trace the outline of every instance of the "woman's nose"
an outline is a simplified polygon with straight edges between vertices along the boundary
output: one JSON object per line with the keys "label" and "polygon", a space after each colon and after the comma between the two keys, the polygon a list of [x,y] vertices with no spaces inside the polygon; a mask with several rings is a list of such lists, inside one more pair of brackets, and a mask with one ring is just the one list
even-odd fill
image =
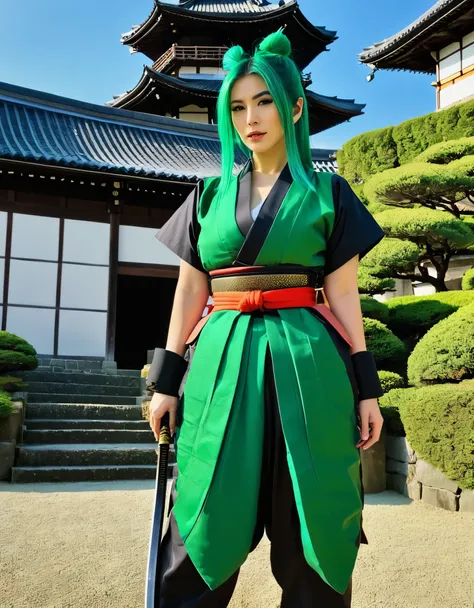
{"label": "woman's nose", "polygon": [[247,112],[247,121],[248,125],[253,125],[257,123],[258,121],[257,115],[255,110],[249,108]]}

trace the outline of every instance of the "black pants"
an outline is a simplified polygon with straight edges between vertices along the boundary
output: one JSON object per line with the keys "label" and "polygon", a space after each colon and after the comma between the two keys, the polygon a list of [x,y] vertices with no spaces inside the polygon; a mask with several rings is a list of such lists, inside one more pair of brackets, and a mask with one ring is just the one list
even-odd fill
{"label": "black pants", "polygon": [[[276,395],[271,358],[267,350],[265,369],[265,425],[261,482],[256,526],[250,551],[254,550],[260,541],[265,530],[271,544],[270,558],[273,575],[282,589],[281,608],[347,608],[351,607],[352,578],[345,593],[341,595],[324,582],[321,578],[307,563],[304,557],[301,539],[300,526],[287,459]],[[229,603],[236,585],[240,569],[215,590],[210,590],[197,571],[187,553],[178,530],[173,510],[171,511],[161,548],[159,579],[160,589],[160,608],[225,608]],[[172,505],[176,499],[174,481],[171,496]]]}

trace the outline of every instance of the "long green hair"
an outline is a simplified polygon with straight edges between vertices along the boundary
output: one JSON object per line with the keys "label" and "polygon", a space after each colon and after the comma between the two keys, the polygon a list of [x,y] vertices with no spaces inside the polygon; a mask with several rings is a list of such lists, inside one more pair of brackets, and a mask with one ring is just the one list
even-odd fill
{"label": "long green hair", "polygon": [[[231,114],[231,90],[236,80],[248,74],[258,74],[264,80],[278,110],[284,133],[289,168],[294,180],[314,190],[311,178],[313,171],[309,135],[309,124],[306,100],[300,73],[294,61],[290,58],[291,46],[289,39],[280,29],[263,39],[251,56],[244,51],[242,47],[237,45],[228,49],[223,58],[223,68],[228,71],[223,81],[217,101],[217,112],[218,130],[221,143],[221,176],[218,192],[218,199],[226,193],[231,182],[235,159],[235,146],[237,145],[247,157],[251,157],[252,152],[241,139],[233,125]],[[305,100],[300,118],[295,124],[293,120],[293,109],[299,96]]]}

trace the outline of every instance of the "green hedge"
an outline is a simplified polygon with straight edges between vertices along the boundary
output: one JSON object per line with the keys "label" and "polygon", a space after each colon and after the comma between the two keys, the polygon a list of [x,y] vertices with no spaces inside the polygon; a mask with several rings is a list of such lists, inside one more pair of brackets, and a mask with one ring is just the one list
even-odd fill
{"label": "green hedge", "polygon": [[9,376],[0,376],[0,390],[11,392],[20,391],[28,386],[24,381],[20,378]]}
{"label": "green hedge", "polygon": [[474,290],[474,268],[471,268],[464,273],[462,280],[462,290]]}
{"label": "green hedge", "polygon": [[[465,489],[474,489],[474,382],[470,379],[458,384],[438,385],[416,389],[404,389],[405,395],[397,394],[393,400],[398,402],[398,406],[408,441],[420,457],[427,461]],[[380,399],[390,398],[392,391]]]}
{"label": "green hedge", "polygon": [[441,320],[449,316],[461,308],[474,302],[474,292],[455,290],[457,291],[440,292],[424,296],[400,296],[387,300],[389,315],[387,325],[396,335],[402,339],[413,337],[420,339],[431,328]]}
{"label": "green hedge", "polygon": [[439,142],[431,146],[421,153],[416,159],[417,162],[425,162],[435,164],[447,164],[462,157],[474,154],[474,137],[460,137],[462,138]]}
{"label": "green hedge", "polygon": [[410,395],[418,389],[411,387],[406,388],[395,388],[386,393],[378,399],[381,413],[384,419],[384,426],[387,433],[398,436],[405,436],[405,430],[400,415],[399,407],[402,400],[410,401]]}
{"label": "green hedge", "polygon": [[374,355],[377,367],[379,369],[395,372],[401,374],[405,374],[406,368],[407,353],[403,342],[390,331],[390,329],[378,320],[363,317],[363,321],[367,350],[371,351]]}
{"label": "green hedge", "polygon": [[337,160],[340,173],[351,183],[357,184],[375,174],[411,161],[431,146],[440,142],[474,136],[474,100],[406,121],[395,127],[391,126],[358,135],[345,143],[341,150],[337,151]]}
{"label": "green hedge", "polygon": [[36,351],[32,345],[22,338],[9,332],[4,331],[0,331],[0,372],[16,370],[28,370],[35,369],[38,365],[38,361],[36,355]]}
{"label": "green hedge", "polygon": [[360,300],[362,315],[363,317],[376,319],[385,324],[387,323],[389,316],[389,312],[386,303],[380,302],[372,297],[367,295],[360,295]]}
{"label": "green hedge", "polygon": [[0,418],[4,418],[9,416],[13,412],[14,408],[12,404],[10,395],[6,392],[0,390]]}
{"label": "green hedge", "polygon": [[474,377],[474,303],[471,303],[441,321],[431,328],[415,347],[408,360],[408,378],[410,383],[417,386],[447,382],[457,382],[461,380]]}
{"label": "green hedge", "polygon": [[368,295],[379,294],[395,289],[395,281],[390,278],[381,278],[374,276],[370,269],[359,263],[357,280],[359,293]]}
{"label": "green hedge", "polygon": [[419,162],[408,163],[399,167],[378,173],[366,181],[364,188],[364,194],[371,205],[377,203],[385,205],[412,207],[420,203],[427,207],[431,207],[444,197],[452,201],[458,193],[457,201],[463,198],[460,192],[470,192],[474,191],[473,162],[474,156],[470,155],[454,161],[447,165],[437,165]]}
{"label": "green hedge", "polygon": [[348,141],[337,153],[337,158],[338,168],[341,174],[351,183],[356,184],[371,175],[392,167],[398,166],[398,158],[396,146],[392,133],[393,127],[388,127],[364,133]]}
{"label": "green hedge", "polygon": [[387,371],[381,370],[378,374],[384,394],[393,389],[398,388],[402,388],[405,386],[405,382],[402,376],[394,372]]}

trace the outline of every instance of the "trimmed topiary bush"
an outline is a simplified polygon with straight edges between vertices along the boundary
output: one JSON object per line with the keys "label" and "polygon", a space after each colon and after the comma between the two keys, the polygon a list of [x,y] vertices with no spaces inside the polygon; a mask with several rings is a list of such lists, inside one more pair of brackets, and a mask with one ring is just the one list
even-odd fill
{"label": "trimmed topiary bush", "polygon": [[398,436],[405,436],[405,432],[399,409],[401,401],[405,401],[409,402],[412,394],[417,389],[413,387],[407,388],[396,388],[391,390],[378,399],[381,413],[384,419],[384,426],[387,433]]}
{"label": "trimmed topiary bush", "polygon": [[474,268],[471,268],[464,273],[462,280],[462,290],[474,290]]}
{"label": "trimmed topiary bush", "polygon": [[417,156],[415,160],[421,162],[425,162],[437,164],[447,164],[455,160],[465,156],[474,154],[474,137],[460,137],[462,138],[439,142],[431,146]]}
{"label": "trimmed topiary bush", "polygon": [[22,338],[9,332],[4,331],[0,331],[0,372],[16,370],[30,370],[35,369],[38,365],[38,361],[36,355],[36,351],[32,345]]}
{"label": "trimmed topiary bush", "polygon": [[[458,384],[438,385],[414,389],[400,389],[409,392],[405,396],[395,395],[393,400],[397,403],[408,441],[420,457],[427,461],[464,489],[474,489],[474,380],[467,380]],[[380,399],[390,398],[392,391]]]}
{"label": "trimmed topiary bush", "polygon": [[9,416],[14,410],[11,400],[10,395],[4,391],[0,391],[0,418],[4,418]]}
{"label": "trimmed topiary bush", "polygon": [[376,362],[377,368],[394,372],[405,375],[406,371],[407,353],[403,342],[391,332],[386,325],[375,319],[363,318],[363,322],[367,349],[373,353]]}
{"label": "trimmed topiary bush", "polygon": [[430,329],[415,347],[408,360],[408,377],[410,384],[417,386],[448,382],[455,382],[474,377],[474,303],[460,309]]}
{"label": "trimmed topiary bush", "polygon": [[431,328],[441,320],[449,316],[462,307],[474,303],[474,292],[455,290],[457,291],[441,292],[424,296],[402,296],[393,298],[387,301],[389,316],[387,325],[400,339],[411,338],[420,339]]}
{"label": "trimmed topiary bush", "polygon": [[387,323],[389,316],[388,306],[384,303],[379,301],[368,295],[361,295],[360,300],[361,308],[363,317],[376,319],[385,324]]}
{"label": "trimmed topiary bush", "polygon": [[29,386],[20,378],[9,376],[0,376],[0,390],[11,392],[19,391]]}
{"label": "trimmed topiary bush", "polygon": [[405,382],[402,376],[396,373],[388,371],[379,371],[378,374],[384,394],[393,389],[397,388],[401,388],[405,387]]}

